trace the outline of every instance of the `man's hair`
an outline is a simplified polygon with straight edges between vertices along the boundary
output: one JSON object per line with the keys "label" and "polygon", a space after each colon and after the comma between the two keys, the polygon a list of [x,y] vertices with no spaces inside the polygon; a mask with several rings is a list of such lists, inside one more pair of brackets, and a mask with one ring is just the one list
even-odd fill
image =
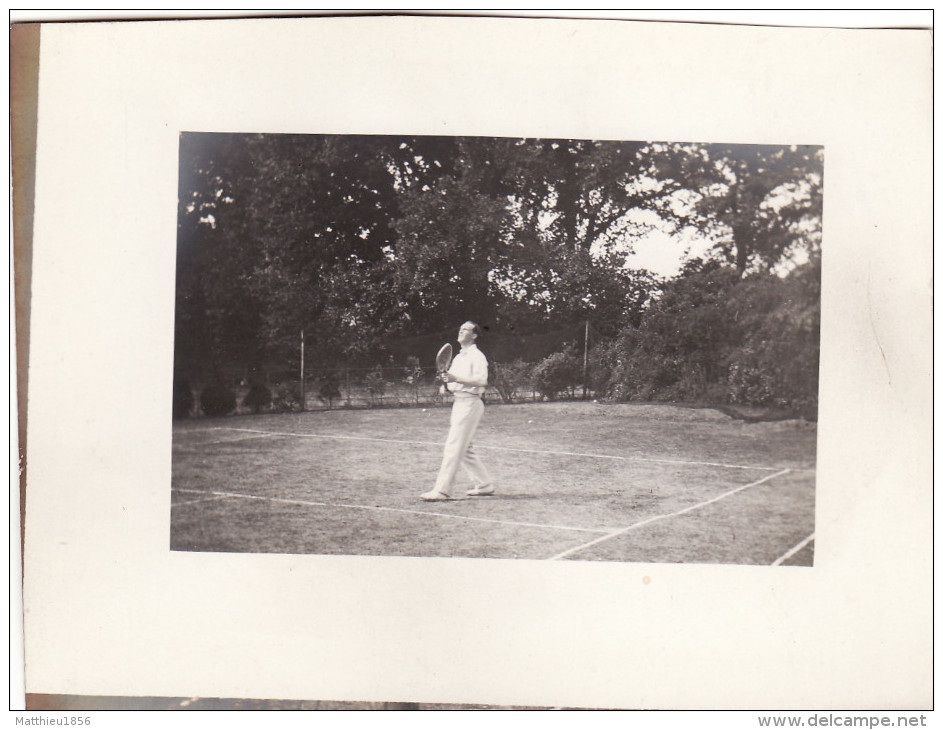
{"label": "man's hair", "polygon": [[469,321],[465,323],[473,326],[473,332],[478,338],[481,333],[481,329],[479,325],[473,321]]}

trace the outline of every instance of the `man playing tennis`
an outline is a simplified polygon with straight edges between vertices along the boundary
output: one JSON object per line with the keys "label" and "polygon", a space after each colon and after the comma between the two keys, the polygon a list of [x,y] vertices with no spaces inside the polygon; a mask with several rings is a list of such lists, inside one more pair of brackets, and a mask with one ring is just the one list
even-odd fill
{"label": "man playing tennis", "polygon": [[495,493],[489,473],[472,447],[472,440],[484,411],[484,406],[481,396],[487,387],[488,377],[488,361],[475,344],[480,331],[478,325],[472,322],[465,322],[459,330],[458,339],[461,349],[446,373],[440,376],[454,398],[450,421],[450,428],[444,449],[443,458],[434,489],[421,495],[423,501],[435,501],[448,500],[459,466],[463,467],[474,483],[474,487],[466,492],[470,496],[487,496]]}

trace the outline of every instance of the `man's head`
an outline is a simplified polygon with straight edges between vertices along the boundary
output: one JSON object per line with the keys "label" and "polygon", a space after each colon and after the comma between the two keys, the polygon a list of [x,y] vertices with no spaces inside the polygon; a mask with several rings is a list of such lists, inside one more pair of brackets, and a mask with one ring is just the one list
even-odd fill
{"label": "man's head", "polygon": [[469,321],[460,326],[458,337],[459,344],[463,346],[474,343],[478,337],[480,330],[479,326],[473,322]]}

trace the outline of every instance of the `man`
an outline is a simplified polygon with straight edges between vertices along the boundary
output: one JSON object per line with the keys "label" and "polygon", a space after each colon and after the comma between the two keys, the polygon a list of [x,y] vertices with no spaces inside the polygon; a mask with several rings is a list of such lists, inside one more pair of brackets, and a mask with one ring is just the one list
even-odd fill
{"label": "man", "polygon": [[454,358],[450,368],[441,378],[454,397],[450,421],[450,428],[444,449],[442,462],[434,489],[421,495],[424,501],[449,500],[454,479],[461,464],[475,485],[466,492],[470,496],[487,496],[495,493],[489,473],[472,447],[471,442],[484,411],[484,406],[481,397],[487,387],[488,377],[488,361],[476,344],[480,330],[477,324],[466,321],[459,330],[458,341],[461,347],[460,353]]}

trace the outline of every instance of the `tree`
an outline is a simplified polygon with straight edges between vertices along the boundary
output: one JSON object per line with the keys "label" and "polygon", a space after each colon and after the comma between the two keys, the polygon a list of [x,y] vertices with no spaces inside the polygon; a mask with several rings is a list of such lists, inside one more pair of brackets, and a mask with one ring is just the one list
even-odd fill
{"label": "tree", "polygon": [[238,169],[245,164],[244,151],[230,135],[181,135],[176,297],[176,334],[175,357],[177,370],[202,372],[202,377],[218,381],[222,378],[221,368],[228,360],[251,358],[255,349],[256,315],[258,311],[245,288],[241,274],[247,269],[245,255],[252,252],[232,247],[230,239],[218,224],[231,206],[234,189],[229,181],[238,179]]}
{"label": "tree", "polygon": [[742,333],[739,345],[730,352],[727,381],[730,402],[773,406],[813,420],[817,418],[818,373],[820,345],[820,264],[816,259],[797,267],[785,277],[755,275],[744,279],[734,292],[729,303],[729,311],[738,324]]}
{"label": "tree", "polygon": [[652,210],[658,197],[669,194],[669,188],[638,184],[638,177],[648,163],[641,153],[644,146],[638,143],[580,140],[544,140],[522,139],[504,143],[495,154],[503,169],[497,189],[506,197],[511,222],[492,268],[491,277],[503,320],[521,328],[578,323],[590,319],[617,332],[626,317],[636,319],[652,291],[653,281],[649,274],[627,269],[625,259],[631,248],[626,242],[630,233],[640,233],[645,227],[632,213],[643,209]]}
{"label": "tree", "polygon": [[654,164],[660,178],[674,180],[684,193],[675,197],[671,206],[661,208],[661,214],[681,225],[691,225],[717,240],[715,251],[724,260],[733,264],[742,276],[750,266],[767,270],[791,260],[800,263],[816,253],[821,243],[823,149],[816,146],[708,144],[700,145],[661,145],[651,147]]}
{"label": "tree", "polygon": [[595,387],[601,387],[600,366],[613,373],[602,389],[621,399],[702,401],[720,404],[727,402],[774,407],[814,419],[817,406],[819,346],[819,264],[815,258],[785,276],[757,270],[742,277],[735,267],[715,261],[692,262],[680,277],[666,283],[663,295],[646,311],[639,327],[627,327],[616,341],[594,349],[591,368]]}
{"label": "tree", "polygon": [[389,338],[449,330],[469,316],[503,332],[546,332],[579,326],[589,320],[601,337],[613,337],[628,326],[638,327],[664,282],[625,265],[634,237],[661,221],[694,226],[718,238],[718,260],[728,260],[739,273],[796,264],[817,250],[821,207],[821,150],[806,148],[467,137],[185,134],[180,141],[176,377],[206,370],[197,380],[224,380],[221,370],[230,363],[244,363],[251,378],[270,359],[296,368],[300,331],[305,330],[309,365],[372,365],[389,360]]}
{"label": "tree", "polygon": [[[259,366],[264,357],[293,358],[301,328],[311,333],[311,350],[317,354],[355,351],[362,346],[365,319],[378,326],[376,312],[390,312],[391,295],[383,285],[393,235],[389,226],[398,198],[390,168],[397,141],[384,137],[333,137],[309,135],[200,135],[181,137],[180,231],[178,237],[178,340],[194,357],[237,358]],[[348,311],[350,301],[367,311],[359,313]]]}
{"label": "tree", "polygon": [[596,244],[617,240],[640,225],[628,215],[631,211],[656,209],[658,200],[673,193],[679,184],[670,180],[659,184],[649,174],[652,163],[645,153],[646,144],[637,142],[582,140],[525,139],[516,142],[508,166],[508,176],[513,182],[511,193],[518,208],[522,228],[527,228],[540,237],[573,250],[588,250]]}
{"label": "tree", "polygon": [[495,289],[490,273],[505,241],[510,223],[507,201],[491,192],[496,185],[491,167],[494,163],[482,150],[483,143],[459,140],[457,172],[443,175],[430,185],[412,185],[402,191],[400,204],[403,215],[392,223],[399,237],[391,254],[394,287],[410,321],[421,321],[427,330],[452,326],[456,321],[473,316],[482,321],[493,321],[497,315]]}

